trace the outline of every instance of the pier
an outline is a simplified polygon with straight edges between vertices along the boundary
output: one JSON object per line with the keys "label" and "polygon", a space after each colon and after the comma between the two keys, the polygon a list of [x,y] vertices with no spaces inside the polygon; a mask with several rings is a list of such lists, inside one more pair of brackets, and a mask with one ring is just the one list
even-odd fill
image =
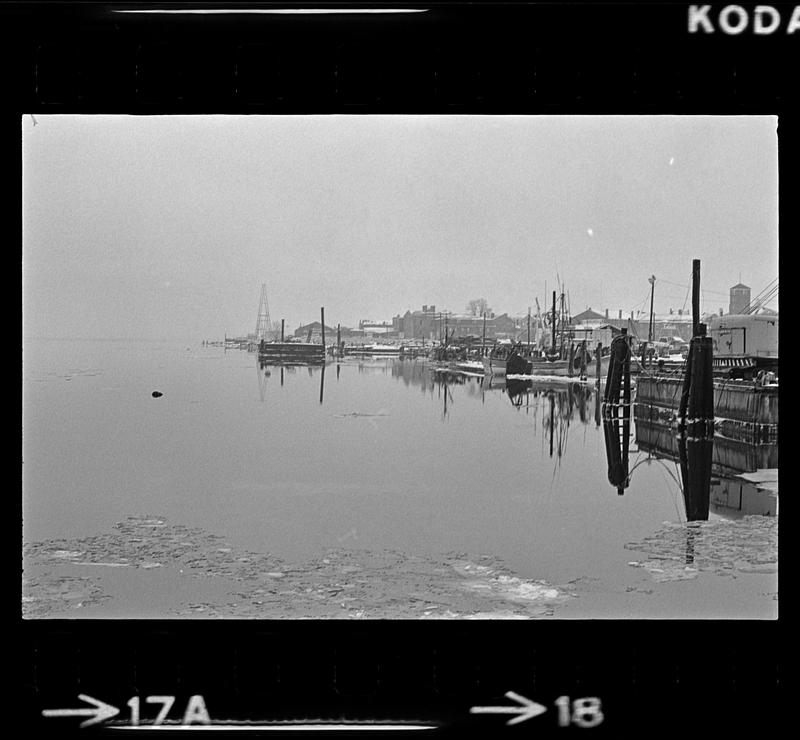
{"label": "pier", "polygon": [[[770,432],[773,427],[777,436],[778,414],[778,386],[759,386],[748,380],[713,380],[713,406],[715,419],[721,419],[752,427],[752,431]],[[684,380],[680,377],[641,374],[637,380],[636,403],[661,408],[677,414]],[[768,431],[762,427],[771,427]]]}

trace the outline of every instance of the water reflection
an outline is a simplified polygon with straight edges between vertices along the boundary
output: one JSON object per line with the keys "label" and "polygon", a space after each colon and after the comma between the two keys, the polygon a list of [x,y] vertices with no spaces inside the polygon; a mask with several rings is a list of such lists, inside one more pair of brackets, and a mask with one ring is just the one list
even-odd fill
{"label": "water reflection", "polygon": [[[319,403],[323,405],[324,395],[325,371],[327,365],[320,363],[311,364],[301,363],[295,363],[291,364],[285,363],[278,364],[265,362],[262,358],[258,358],[256,365],[259,387],[259,396],[261,401],[265,401],[267,385],[274,374],[279,373],[280,387],[284,387],[286,375],[295,375],[299,367],[305,367],[310,378],[317,374],[319,375]],[[339,368],[337,363],[337,380],[339,376]]]}
{"label": "water reflection", "polygon": [[[669,421],[661,418],[658,408],[638,403],[634,408],[636,424],[636,443],[640,452],[647,453],[647,459],[677,463],[680,471],[680,485],[688,521],[708,520],[710,512],[728,518],[737,518],[750,514],[777,516],[777,490],[778,446],[774,443],[759,443],[730,438],[718,433],[708,438],[687,438],[676,433]],[[614,441],[607,438],[607,445]]]}
{"label": "water reflection", "polygon": [[630,419],[606,419],[603,424],[607,461],[608,466],[607,475],[609,483],[616,488],[618,495],[623,495],[630,482],[629,465],[630,425]]}

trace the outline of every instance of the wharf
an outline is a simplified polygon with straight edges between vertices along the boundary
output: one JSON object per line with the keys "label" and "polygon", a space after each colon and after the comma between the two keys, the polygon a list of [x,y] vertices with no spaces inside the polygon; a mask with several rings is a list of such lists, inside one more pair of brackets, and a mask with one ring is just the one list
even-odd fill
{"label": "wharf", "polygon": [[[761,386],[751,381],[726,379],[713,381],[714,397],[714,416],[718,418],[754,426],[758,428],[766,426],[778,428],[778,384]],[[655,406],[673,410],[678,410],[683,384],[683,377],[674,376],[639,374],[637,382],[636,403]]]}
{"label": "wharf", "polygon": [[325,359],[325,349],[322,344],[291,342],[262,342],[259,346],[258,353],[259,359],[268,362],[314,362],[323,363]]}

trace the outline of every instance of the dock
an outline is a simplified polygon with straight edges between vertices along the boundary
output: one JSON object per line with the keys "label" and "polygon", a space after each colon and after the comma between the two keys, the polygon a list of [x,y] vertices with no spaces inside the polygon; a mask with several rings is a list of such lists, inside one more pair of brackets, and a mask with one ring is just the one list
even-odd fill
{"label": "dock", "polygon": [[[777,439],[778,417],[778,384],[761,386],[751,381],[728,379],[721,380],[717,379],[713,381],[713,402],[715,422],[727,425],[733,435],[737,426],[742,431],[759,438]],[[678,412],[683,382],[683,377],[673,376],[639,374],[635,400],[637,405],[651,406],[671,412]]]}

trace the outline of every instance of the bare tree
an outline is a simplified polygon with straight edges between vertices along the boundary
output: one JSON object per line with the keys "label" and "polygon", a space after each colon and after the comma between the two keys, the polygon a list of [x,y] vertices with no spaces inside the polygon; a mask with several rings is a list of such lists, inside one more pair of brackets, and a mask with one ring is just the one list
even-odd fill
{"label": "bare tree", "polygon": [[488,302],[485,298],[477,298],[469,301],[466,308],[467,313],[473,316],[480,316],[484,313],[490,313]]}

